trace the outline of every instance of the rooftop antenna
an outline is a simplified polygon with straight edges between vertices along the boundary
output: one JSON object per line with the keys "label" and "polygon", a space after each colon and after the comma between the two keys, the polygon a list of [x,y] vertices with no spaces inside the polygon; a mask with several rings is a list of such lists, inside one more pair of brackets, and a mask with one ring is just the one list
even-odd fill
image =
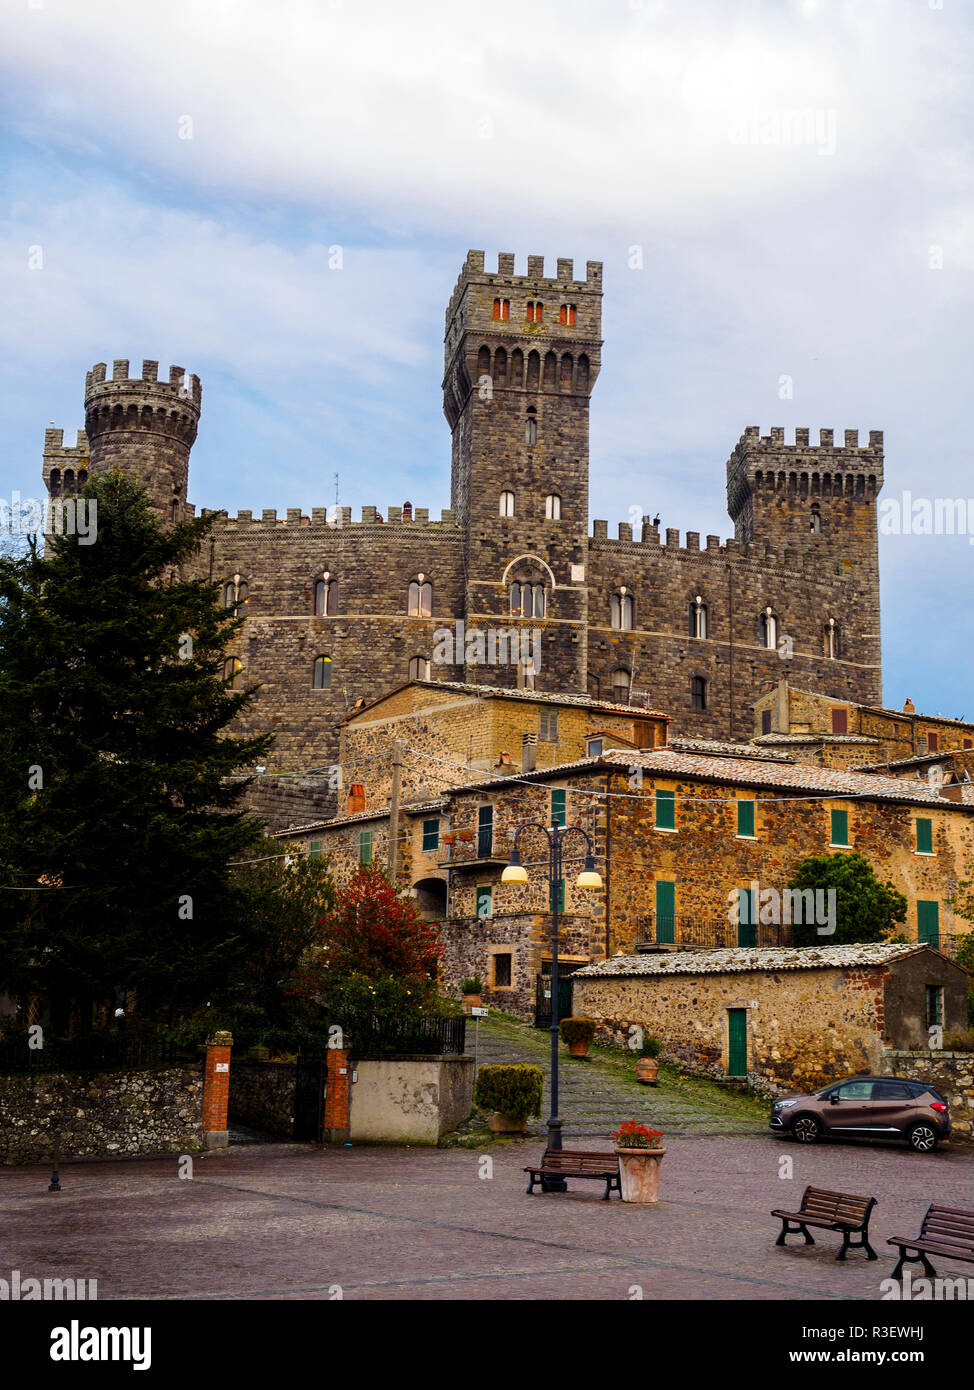
{"label": "rooftop antenna", "polygon": [[337,470],[334,476],[335,484],[335,498],[336,516],[339,503],[339,474]]}

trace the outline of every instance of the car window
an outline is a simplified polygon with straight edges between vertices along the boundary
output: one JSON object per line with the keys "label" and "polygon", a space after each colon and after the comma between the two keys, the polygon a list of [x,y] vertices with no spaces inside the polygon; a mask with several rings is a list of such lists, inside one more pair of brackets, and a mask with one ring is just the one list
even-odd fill
{"label": "car window", "polygon": [[910,1099],[914,1097],[912,1091],[906,1084],[892,1081],[879,1081],[873,1083],[874,1088],[872,1100]]}
{"label": "car window", "polygon": [[836,1091],[841,1100],[867,1100],[872,1097],[874,1084],[872,1080],[850,1082],[838,1087]]}

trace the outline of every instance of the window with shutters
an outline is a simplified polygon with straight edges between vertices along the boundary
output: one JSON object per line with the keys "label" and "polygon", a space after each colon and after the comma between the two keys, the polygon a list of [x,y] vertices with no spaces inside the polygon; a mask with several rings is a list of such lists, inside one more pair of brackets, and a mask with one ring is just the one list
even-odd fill
{"label": "window with shutters", "polygon": [[493,849],[493,806],[489,804],[478,807],[477,850],[477,857],[483,859],[491,856]]}
{"label": "window with shutters", "polygon": [[656,943],[675,944],[676,935],[675,928],[675,883],[671,881],[657,880],[655,884],[655,915]]}
{"label": "window with shutters", "polygon": [[830,812],[831,847],[849,847],[848,811],[836,809]]}
{"label": "window with shutters", "polygon": [[309,841],[309,858],[318,859],[322,858],[322,841],[318,839]]}
{"label": "window with shutters", "polygon": [[429,680],[431,672],[430,660],[419,656],[416,656],[410,659],[408,670],[408,675],[410,680]]}
{"label": "window with shutters", "polygon": [[373,832],[370,830],[361,830],[359,838],[359,863],[362,865],[370,865],[372,862],[373,844]]}
{"label": "window with shutters", "polygon": [[487,885],[476,887],[476,915],[478,919],[485,919],[492,917],[492,887]]}
{"label": "window with shutters", "polygon": [[438,818],[423,820],[422,833],[422,848],[424,852],[433,852],[439,850],[440,836],[440,823]]}
{"label": "window with shutters", "polygon": [[848,733],[848,710],[844,708],[833,708],[831,712],[832,733],[836,735],[844,735]]}
{"label": "window with shutters", "polygon": [[558,739],[558,710],[542,709],[539,714],[539,738],[540,742],[557,743]]}
{"label": "window with shutters", "polygon": [[515,497],[513,492],[509,490],[505,490],[501,492],[499,500],[499,515],[502,517],[510,517],[515,515]]}
{"label": "window with shutters", "polygon": [[930,732],[927,737],[928,741],[927,745],[930,752],[939,752],[939,734],[935,732]]}
{"label": "window with shutters", "polygon": [[939,946],[939,903],[935,901],[927,901],[917,900],[917,916],[918,942],[936,947]]}
{"label": "window with shutters", "polygon": [[755,802],[751,800],[738,800],[737,805],[737,836],[743,838],[755,838]]}
{"label": "window with shutters", "polygon": [[772,730],[772,714],[770,710],[763,710],[761,713],[761,730],[762,734],[769,734]]}
{"label": "window with shutters", "polygon": [[918,817],[916,821],[916,852],[920,854],[933,854],[933,842],[932,819]]}
{"label": "window with shutters", "polygon": [[670,790],[657,789],[655,800],[655,825],[658,830],[675,830],[675,792]]}
{"label": "window with shutters", "polygon": [[561,520],[561,497],[557,494],[550,494],[546,496],[545,509],[545,513],[546,519],[553,520]]}
{"label": "window with shutters", "polygon": [[557,910],[564,913],[565,907],[565,878],[560,878],[556,886],[551,887],[551,898],[552,910],[554,910],[554,902],[557,897]]}
{"label": "window with shutters", "polygon": [[551,816],[550,825],[564,827],[567,822],[567,789],[553,789],[551,793]]}

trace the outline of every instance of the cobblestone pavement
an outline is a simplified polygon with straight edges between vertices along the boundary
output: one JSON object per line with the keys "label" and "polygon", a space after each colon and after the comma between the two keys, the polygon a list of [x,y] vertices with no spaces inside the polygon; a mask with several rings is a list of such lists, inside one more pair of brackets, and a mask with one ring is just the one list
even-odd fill
{"label": "cobblestone pavement", "polygon": [[[635,1060],[614,1049],[593,1049],[585,1060],[573,1058],[562,1046],[559,1070],[559,1106],[564,1124],[565,1143],[607,1141],[622,1120],[635,1119],[659,1128],[667,1135],[755,1134],[766,1127],[768,1104],[710,1081],[681,1076],[672,1068],[662,1067],[658,1086],[642,1085],[635,1080]],[[479,1032],[472,1019],[467,1025],[467,1052],[477,1051],[479,1064],[508,1063],[535,1063],[546,1073],[542,1116],[528,1121],[528,1133],[541,1136],[550,1107],[550,1032],[492,1016],[479,1024]]]}
{"label": "cobblestone pavement", "polygon": [[[195,1158],[193,1179],[180,1179],[177,1160],[62,1165],[62,1193],[47,1193],[47,1168],[0,1170],[0,1276],[97,1278],[99,1298],[324,1300],[333,1297],[379,1300],[627,1300],[639,1289],[646,1299],[798,1300],[877,1299],[894,1261],[886,1236],[916,1229],[929,1199],[974,1208],[974,1153],[957,1148],[922,1157],[904,1150],[836,1145],[800,1148],[768,1134],[667,1138],[661,1205],[650,1208],[600,1200],[600,1185],[576,1181],[567,1194],[526,1194],[522,1166],[540,1155],[540,1140],[496,1143],[488,1150],[273,1145],[237,1147]],[[853,1253],[844,1265],[834,1260],[839,1238],[823,1233],[814,1247],[777,1248],[772,1207],[797,1204],[806,1182],[879,1196],[872,1232],[878,1263]]]}

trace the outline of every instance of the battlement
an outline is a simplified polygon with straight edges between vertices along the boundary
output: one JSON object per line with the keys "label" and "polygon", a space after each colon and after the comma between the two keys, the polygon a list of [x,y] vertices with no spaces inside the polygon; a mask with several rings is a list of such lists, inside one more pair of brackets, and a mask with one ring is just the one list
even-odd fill
{"label": "battlement", "polygon": [[201,385],[198,375],[187,373],[182,366],[170,366],[168,382],[159,380],[159,365],[157,361],[143,359],[141,377],[129,377],[129,359],[116,359],[113,363],[112,377],[108,379],[106,363],[97,363],[86,375],[85,403],[104,397],[131,395],[143,399],[176,400],[199,411],[201,400]]}
{"label": "battlement", "polygon": [[466,288],[471,282],[513,292],[519,290],[535,294],[547,291],[551,296],[560,291],[577,294],[590,293],[601,295],[603,262],[587,261],[585,280],[575,278],[573,258],[557,258],[555,277],[546,277],[544,273],[544,256],[528,255],[526,274],[515,274],[515,254],[508,252],[498,253],[496,272],[485,270],[485,253],[481,250],[469,250],[446,310],[446,325],[450,325]]}
{"label": "battlement", "polygon": [[806,427],[794,427],[794,443],[788,444],[785,440],[785,431],[783,427],[772,427],[768,435],[761,436],[759,426],[750,426],[745,429],[733,451],[732,458],[768,453],[794,455],[805,454],[809,451],[818,454],[870,456],[882,458],[884,441],[882,430],[869,430],[868,435],[868,445],[859,443],[859,429],[848,429],[843,432],[843,444],[835,444],[833,429],[819,429],[819,441],[818,445],[809,443],[810,430]]}
{"label": "battlement", "polygon": [[[263,509],[259,515],[248,509],[241,509],[234,516],[221,510],[214,513],[228,527],[266,528],[303,527],[338,529],[361,527],[395,527],[399,534],[417,527],[438,527],[460,532],[452,509],[442,509],[440,520],[430,520],[428,508],[416,508],[404,516],[404,506],[389,506],[386,518],[375,506],[362,506],[360,520],[353,521],[350,507],[315,507],[308,513],[299,508],[288,508],[284,516],[279,517],[276,509]],[[202,514],[211,514],[213,510],[204,508]]]}
{"label": "battlement", "polygon": [[665,544],[661,538],[660,529],[646,519],[635,534],[631,523],[618,523],[617,537],[609,537],[607,520],[593,520],[590,544],[604,554],[616,553],[621,557],[649,550],[674,559],[701,560],[723,560],[732,555],[739,555],[742,561],[793,572],[814,571],[821,565],[820,557],[794,544],[783,545],[762,538],[750,540],[746,545],[733,537],[723,541],[718,535],[708,534],[701,545],[701,533],[690,531],[685,532],[685,542],[681,544],[681,534],[678,528],[665,528]]}
{"label": "battlement", "polygon": [[56,457],[60,458],[71,457],[75,459],[87,459],[89,451],[89,444],[86,431],[82,429],[76,430],[76,443],[72,445],[64,445],[64,430],[59,428],[50,427],[45,430],[43,454],[45,459]]}

